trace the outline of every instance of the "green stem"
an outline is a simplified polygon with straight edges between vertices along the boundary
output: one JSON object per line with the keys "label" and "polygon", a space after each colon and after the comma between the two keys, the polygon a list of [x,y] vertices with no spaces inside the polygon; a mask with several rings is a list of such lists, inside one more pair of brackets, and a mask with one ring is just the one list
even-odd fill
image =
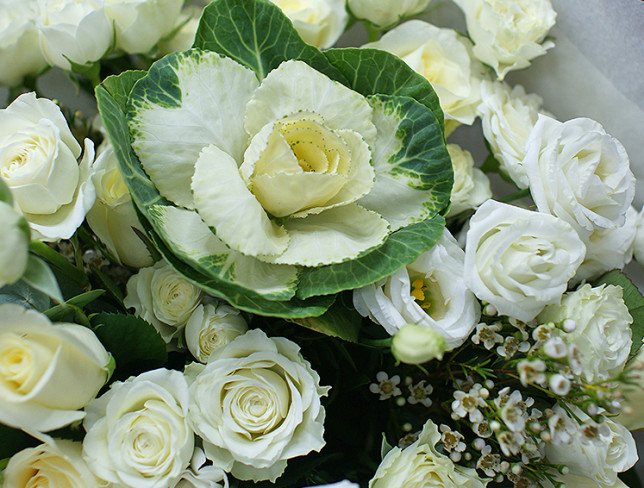
{"label": "green stem", "polygon": [[390,347],[392,342],[392,338],[386,338],[384,339],[362,339],[360,340],[360,344],[371,347],[381,348]]}
{"label": "green stem", "polygon": [[368,34],[368,41],[370,42],[374,42],[380,40],[381,30],[372,24],[368,22],[365,22],[366,29]]}
{"label": "green stem", "polygon": [[530,196],[530,191],[528,187],[527,189],[519,190],[504,196],[504,197],[499,198],[498,201],[505,203],[510,203],[528,196]]}

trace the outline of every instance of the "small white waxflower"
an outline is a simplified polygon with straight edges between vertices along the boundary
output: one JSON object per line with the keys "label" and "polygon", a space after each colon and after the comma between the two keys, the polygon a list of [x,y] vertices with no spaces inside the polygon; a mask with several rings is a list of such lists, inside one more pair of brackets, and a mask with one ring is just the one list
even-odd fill
{"label": "small white waxflower", "polygon": [[509,457],[509,456],[518,454],[521,450],[521,448],[526,441],[525,436],[517,432],[503,431],[497,434],[497,439],[499,443],[501,449],[504,455]]}
{"label": "small white waxflower", "polygon": [[518,352],[527,352],[530,348],[530,343],[523,341],[521,341],[517,338],[513,336],[507,336],[504,341],[502,345],[498,346],[496,350],[499,355],[507,359],[511,358]]}
{"label": "small white waxflower", "polygon": [[551,391],[557,395],[562,396],[566,396],[570,392],[571,384],[570,380],[564,376],[560,374],[555,374],[550,377],[549,382],[549,386]]}
{"label": "small white waxflower", "polygon": [[492,436],[493,432],[490,423],[487,419],[484,419],[479,422],[473,423],[472,428],[473,432],[478,436],[482,438],[488,438]]}
{"label": "small white waxflower", "polygon": [[469,414],[470,421],[474,422],[478,422],[482,420],[483,416],[478,407],[485,407],[486,405],[485,400],[480,395],[480,384],[478,388],[473,387],[468,393],[458,390],[453,393],[455,399],[452,403],[452,409],[454,414],[461,418],[465,418]]}
{"label": "small white waxflower", "polygon": [[407,397],[407,402],[411,404],[421,404],[426,407],[432,406],[432,401],[429,397],[433,391],[433,386],[427,383],[423,380],[413,385],[409,385],[408,387],[410,394],[408,398]]}
{"label": "small white waxflower", "polygon": [[548,323],[546,324],[542,324],[535,328],[532,333],[532,337],[535,341],[539,343],[543,343],[547,341],[552,336],[555,329],[553,323]]}
{"label": "small white waxflower", "polygon": [[486,349],[490,350],[498,343],[503,343],[503,337],[498,332],[502,329],[502,325],[499,323],[495,323],[491,325],[481,323],[476,326],[476,331],[471,339],[473,343],[478,345],[482,342]]}
{"label": "small white waxflower", "polygon": [[442,423],[439,428],[441,435],[441,441],[446,451],[449,452],[455,451],[460,453],[465,451],[466,447],[465,443],[463,442],[464,436],[460,432],[456,431],[452,431],[450,427]]}
{"label": "small white waxflower", "polygon": [[544,372],[546,369],[546,364],[541,360],[523,360],[518,363],[517,368],[520,376],[520,380],[523,386],[527,386],[529,384],[543,384],[546,379]]}
{"label": "small white waxflower", "polygon": [[476,468],[482,470],[487,476],[494,477],[500,469],[501,465],[501,456],[498,454],[492,454],[492,449],[490,445],[485,445],[481,450],[481,456],[477,462]]}
{"label": "small white waxflower", "polygon": [[551,439],[549,443],[556,445],[562,445],[569,444],[572,440],[572,436],[577,430],[577,425],[562,411],[555,412],[549,417],[548,422],[549,431]]}
{"label": "small white waxflower", "polygon": [[514,432],[520,432],[524,430],[526,423],[527,414],[525,410],[525,402],[523,402],[521,393],[516,389],[509,397],[507,401],[500,411],[501,418],[509,429]]}
{"label": "small white waxflower", "polygon": [[552,337],[547,340],[544,345],[543,348],[544,353],[550,357],[556,359],[560,359],[566,357],[568,352],[568,348],[567,345],[561,337],[555,336],[557,337]]}
{"label": "small white waxflower", "polygon": [[581,425],[579,430],[581,443],[588,445],[591,444],[601,445],[606,442],[606,438],[611,436],[611,430],[605,423],[601,424],[596,423],[591,419],[589,419]]}
{"label": "small white waxflower", "polygon": [[377,383],[370,384],[369,389],[372,393],[380,395],[379,400],[386,400],[392,397],[400,396],[402,393],[398,386],[400,382],[400,378],[397,374],[390,378],[386,372],[380,370],[376,376]]}

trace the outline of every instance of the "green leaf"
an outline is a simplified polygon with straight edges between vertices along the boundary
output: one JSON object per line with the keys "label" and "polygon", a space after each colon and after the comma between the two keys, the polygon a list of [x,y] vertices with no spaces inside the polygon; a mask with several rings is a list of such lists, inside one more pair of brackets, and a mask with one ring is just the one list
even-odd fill
{"label": "green leaf", "polygon": [[231,58],[254,71],[260,80],[284,61],[291,59],[302,60],[317,70],[338,81],[343,82],[344,78],[338,70],[334,68],[319,50],[305,43],[300,37],[289,20],[278,6],[267,0],[215,0],[204,9],[195,38],[194,47],[216,52]]}
{"label": "green leaf", "polygon": [[293,322],[326,335],[336,337],[352,342],[358,342],[359,331],[362,323],[362,318],[350,304],[350,294],[349,297],[340,296],[329,309],[329,310],[319,317],[312,317],[301,319],[292,319]]}
{"label": "green leaf", "polygon": [[642,344],[642,340],[644,337],[644,298],[639,290],[625,274],[619,270],[614,270],[607,273],[601,277],[595,282],[595,286],[605,284],[620,286],[623,290],[623,299],[633,319],[632,327],[632,345],[629,357],[629,360],[637,355]]}
{"label": "green leaf", "polygon": [[10,190],[1,177],[0,179],[0,202],[4,202],[10,205],[13,205],[13,198]]}
{"label": "green leaf", "polygon": [[38,241],[31,241],[30,248],[31,252],[45,259],[52,265],[61,271],[63,275],[73,281],[78,285],[82,287],[86,286],[89,283],[87,277],[83,271],[77,268],[61,255],[45,243]]}
{"label": "green leaf", "polygon": [[439,104],[439,100],[430,83],[424,77],[417,73],[398,57],[389,53],[375,49],[367,48],[337,48],[324,51],[324,54],[331,64],[339,70],[348,81],[348,86],[358,92],[366,96],[379,94],[401,96],[413,98],[431,110],[442,127],[444,122],[444,116]]}
{"label": "green leaf", "polygon": [[385,459],[384,458],[387,454],[387,453],[393,449],[393,447],[387,440],[385,433],[383,431],[382,436],[382,440],[380,453],[381,455],[381,459]]}
{"label": "green leaf", "polygon": [[30,254],[28,261],[27,268],[21,280],[33,288],[46,294],[53,299],[59,302],[63,302],[64,300],[54,274],[44,261]]}
{"label": "green leaf", "polygon": [[361,287],[387,277],[395,271],[417,259],[422,253],[432,248],[441,237],[446,222],[442,216],[436,216],[431,219],[408,226],[393,233],[382,246],[355,260],[339,264],[313,268],[307,268],[302,271],[298,291],[298,297],[305,298],[320,295],[327,295]]}
{"label": "green leaf", "polygon": [[167,359],[166,344],[154,327],[142,319],[131,315],[102,313],[92,317],[93,330],[100,341],[112,355],[116,363],[116,373],[120,379],[127,374],[134,374],[163,366]]}
{"label": "green leaf", "polygon": [[39,444],[37,440],[20,430],[16,429],[0,424],[0,450],[0,459],[8,458],[12,456],[23,449],[35,446]]}
{"label": "green leaf", "polygon": [[18,281],[17,283],[0,288],[0,304],[5,303],[14,303],[22,306],[26,308],[32,308],[41,312],[43,312],[50,307],[50,299],[46,294],[31,287],[22,281]]}
{"label": "green leaf", "polygon": [[74,313],[82,309],[83,307],[97,299],[105,293],[105,290],[100,289],[96,290],[92,290],[78,295],[45,311],[45,315],[54,322],[61,321],[70,313]]}
{"label": "green leaf", "polygon": [[369,194],[357,203],[374,211],[388,220],[393,230],[427,219],[448,208],[454,179],[451,160],[444,141],[443,130],[432,111],[412,98],[386,95],[376,95],[368,98],[374,110],[373,120],[378,131],[376,140],[373,146],[373,163],[376,174],[375,184]]}

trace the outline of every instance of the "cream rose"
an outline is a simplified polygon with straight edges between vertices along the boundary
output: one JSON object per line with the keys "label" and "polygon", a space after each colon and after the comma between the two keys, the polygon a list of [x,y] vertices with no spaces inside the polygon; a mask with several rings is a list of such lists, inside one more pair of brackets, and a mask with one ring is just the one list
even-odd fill
{"label": "cream rose", "polygon": [[35,447],[22,450],[13,456],[3,472],[4,479],[3,488],[9,488],[56,487],[83,488],[105,486],[93,474],[81,456],[82,448],[82,443],[59,439]]}
{"label": "cream rose", "polygon": [[189,468],[185,470],[177,484],[172,488],[228,488],[229,484],[227,476],[225,472],[219,468],[207,463],[207,458],[201,448],[195,448],[190,464]]}
{"label": "cream rose", "polygon": [[291,19],[296,30],[305,42],[319,48],[328,48],[334,45],[343,32],[348,20],[348,14],[346,10],[346,0],[270,0],[275,4]]}
{"label": "cream rose", "polygon": [[626,385],[623,387],[625,395],[625,400],[623,404],[623,410],[615,420],[633,432],[644,429],[644,417],[641,412],[641,408],[644,403],[644,348],[640,346],[637,356],[629,363],[629,368],[634,378],[634,384]]}
{"label": "cream rose", "polygon": [[620,227],[594,230],[588,237],[583,237],[587,252],[583,263],[578,269],[573,282],[578,282],[597,277],[605,272],[615,269],[621,269],[632,260],[637,230],[636,225],[637,211],[631,206],[626,213],[626,222]]}
{"label": "cream rose", "polygon": [[633,201],[635,190],[635,178],[629,167],[629,159],[622,145],[615,139],[606,133],[600,124],[590,119],[584,118],[573,119],[563,123],[540,113],[538,120],[527,141],[524,164],[528,177],[532,197],[540,212],[553,214],[569,223],[583,236],[587,236],[596,229],[609,229],[624,225],[627,211]]}
{"label": "cream rose", "polygon": [[137,268],[151,266],[153,262],[149,252],[142,241],[133,230],[133,227],[144,233],[135,211],[128,189],[118,167],[118,163],[113,148],[109,142],[105,141],[99,148],[97,157],[93,169],[92,180],[96,193],[96,200],[93,206],[87,214],[87,221],[91,229],[105,245],[109,251],[120,263]]}
{"label": "cream rose", "polygon": [[90,173],[94,158],[94,147],[91,140],[86,139],[84,155],[80,165],[77,161],[81,154],[81,148],[73,136],[59,108],[51,100],[36,98],[35,93],[27,93],[20,96],[5,109],[0,110],[0,176],[11,190],[17,207],[28,221],[36,239],[54,241],[71,237],[83,221],[95,198],[95,191],[90,179]]}
{"label": "cream rose", "polygon": [[103,0],[40,0],[40,14],[37,20],[37,26],[41,34],[41,48],[46,59],[51,65],[59,67],[65,70],[72,70],[71,62],[81,65],[88,65],[101,59],[111,47],[114,35],[112,24],[106,15]]}
{"label": "cream rose", "polygon": [[478,478],[476,470],[454,464],[450,458],[439,452],[435,447],[441,437],[437,427],[432,421],[428,419],[417,441],[404,449],[396,447],[392,448],[382,461],[373,478],[369,483],[369,488],[423,488],[428,486],[427,481],[431,479],[434,485],[444,488],[484,488],[490,480]]}
{"label": "cream rose", "polygon": [[196,433],[202,438],[206,455],[214,464],[241,480],[276,480],[283,472],[289,459],[319,450],[326,444],[323,438],[325,411],[319,399],[327,394],[329,388],[319,386],[319,377],[302,356],[296,344],[284,338],[269,338],[260,329],[254,329],[232,341],[224,348],[214,353],[207,365],[193,363],[187,366],[186,373],[190,382],[190,417]]}
{"label": "cream rose", "polygon": [[196,287],[177,274],[171,266],[164,261],[159,261],[153,267],[143,268],[135,275],[131,277],[127,284],[127,294],[124,300],[124,306],[134,308],[136,314],[154,326],[164,339],[168,343],[180,333],[193,312],[200,302],[202,294],[200,289]]}
{"label": "cream rose", "polygon": [[[30,235],[28,225],[24,219],[18,214],[10,204],[0,200],[0,229],[2,229],[0,236],[0,288],[8,284],[14,283],[20,279],[24,273],[27,267],[28,255],[28,250]],[[0,179],[0,186],[2,182]]]}
{"label": "cream rose", "polygon": [[194,311],[187,322],[185,329],[185,338],[187,347],[193,356],[201,363],[207,363],[212,354],[239,336],[245,333],[248,328],[245,320],[241,315],[239,311],[223,303],[199,305]]}
{"label": "cream rose", "polygon": [[448,144],[447,148],[451,159],[454,172],[454,182],[450,198],[451,207],[446,217],[452,217],[466,210],[478,207],[481,204],[492,197],[489,178],[479,169],[474,167],[474,161],[470,152],[461,148],[455,144]]}
{"label": "cream rose", "polygon": [[109,391],[86,406],[87,415],[83,424],[87,433],[83,442],[83,456],[97,477],[118,486],[128,486],[140,488],[165,488],[179,481],[190,462],[194,449],[194,434],[188,422],[188,407],[189,403],[188,386],[183,375],[177,371],[158,369],[130,378],[124,382],[114,382]]}
{"label": "cream rose", "polygon": [[529,184],[523,161],[526,153],[526,145],[529,135],[537,121],[542,101],[537,95],[527,95],[522,86],[518,85],[511,88],[505,83],[484,81],[481,85],[481,103],[477,109],[481,118],[483,131],[485,137],[495,158],[499,161],[501,170],[510,177],[519,188],[527,188]]}
{"label": "cream rose", "polygon": [[545,54],[548,49],[554,47],[554,43],[550,41],[543,42],[548,32],[555,22],[556,14],[552,7],[550,0],[453,0],[465,14],[468,32],[474,43],[473,55],[494,69],[501,81],[509,71],[529,67],[531,59]]}
{"label": "cream rose", "polygon": [[396,23],[403,18],[416,15],[424,11],[430,2],[430,0],[380,0],[376,2],[372,0],[348,0],[348,6],[355,17],[369,21],[376,26],[381,28],[388,27]]}
{"label": "cream rose", "polygon": [[610,285],[603,285],[593,288],[589,283],[573,292],[566,293],[561,300],[561,304],[548,306],[538,317],[539,322],[562,322],[567,319],[574,320],[576,326],[574,332],[562,333],[565,341],[578,347],[584,375],[589,382],[605,380],[621,372],[627,360],[632,343],[631,325],[633,320],[623,300],[623,291],[621,287]]}
{"label": "cream rose", "polygon": [[[637,448],[632,435],[625,427],[610,419],[606,418],[602,424],[608,427],[608,434],[600,436],[600,442],[584,442],[580,431],[575,432],[570,443],[558,445],[551,443],[546,444],[546,456],[549,462],[566,465],[570,470],[570,474],[590,478],[600,487],[613,487],[618,480],[617,474],[625,471],[632,467],[638,459]],[[580,410],[575,408],[575,415],[583,422],[590,418]],[[554,411],[563,416],[568,416],[558,405]]]}
{"label": "cream rose", "polygon": [[46,316],[14,304],[1,304],[0,309],[0,422],[31,432],[45,432],[60,428],[83,418],[86,414],[79,410],[92,400],[108,379],[110,356],[91,330],[79,325],[66,323],[52,324]]}
{"label": "cream rose", "polygon": [[488,199],[470,220],[470,227],[467,233],[465,256],[465,282],[478,298],[492,304],[500,314],[526,321],[532,320],[548,304],[558,303],[567,286],[585,256],[585,246],[572,227],[565,222],[550,215],[530,211]]}
{"label": "cream rose", "polygon": [[460,122],[471,126],[476,116],[476,108],[480,102],[480,81],[478,77],[480,66],[470,57],[471,45],[467,39],[459,35],[452,29],[440,28],[419,20],[413,20],[404,23],[388,32],[378,41],[364,46],[383,50],[395,54],[405,61],[410,67],[430,81],[438,96],[441,107],[447,118],[451,120],[453,128]]}
{"label": "cream rose", "polygon": [[359,488],[359,485],[353,483],[346,480],[330,484],[322,485],[318,485],[314,487],[306,487],[309,488]]}
{"label": "cream rose", "polygon": [[35,26],[34,20],[37,14],[37,0],[7,0],[2,2],[2,14],[0,18],[0,66],[4,66],[0,73],[0,85],[13,87],[19,85],[25,77],[36,75],[44,69],[47,65],[39,46],[38,32]]}
{"label": "cream rose", "polygon": [[[639,263],[644,264],[644,209],[643,207],[637,216],[636,225],[636,233],[635,240],[633,246],[634,257]],[[628,220],[628,214],[627,216],[627,222]]]}
{"label": "cream rose", "polygon": [[445,230],[438,244],[431,250],[423,254],[413,263],[395,272],[388,278],[354,291],[353,302],[356,309],[360,314],[383,326],[390,335],[394,335],[400,328],[409,323],[430,327],[444,336],[448,350],[454,349],[464,342],[480,318],[480,307],[473,293],[467,289],[464,279],[464,253],[449,232]]}
{"label": "cream rose", "polygon": [[173,36],[162,39],[157,46],[158,58],[167,54],[175,52],[188,50],[193,46],[202,10],[196,6],[189,6],[184,8],[174,28],[176,31]]}
{"label": "cream rose", "polygon": [[168,35],[174,30],[176,19],[179,17],[184,0],[104,0],[105,15],[114,26],[115,32],[116,48],[128,53],[148,53],[163,37]]}

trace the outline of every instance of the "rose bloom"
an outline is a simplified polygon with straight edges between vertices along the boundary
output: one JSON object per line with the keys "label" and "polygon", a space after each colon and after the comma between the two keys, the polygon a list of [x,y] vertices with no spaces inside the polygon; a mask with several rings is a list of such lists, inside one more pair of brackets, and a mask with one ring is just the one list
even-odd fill
{"label": "rose bloom", "polygon": [[580,118],[562,122],[541,114],[527,141],[524,164],[528,177],[531,194],[539,211],[552,214],[568,222],[584,237],[597,229],[608,229],[623,226],[635,192],[635,178],[629,167],[629,159],[621,143],[606,133],[600,124],[590,119]]}
{"label": "rose bloom", "polygon": [[375,2],[372,0],[348,0],[348,6],[355,17],[366,20],[380,28],[388,27],[397,22],[403,18],[416,15],[424,11],[430,2],[430,0],[379,0]]}
{"label": "rose bloom", "polygon": [[478,478],[476,470],[460,466],[453,463],[450,459],[435,448],[441,437],[437,427],[430,419],[424,426],[418,440],[403,450],[395,446],[384,457],[373,478],[369,483],[369,488],[426,488],[430,482],[434,486],[439,486],[443,488],[484,488],[490,480]]}
{"label": "rose bloom", "polygon": [[110,390],[86,407],[87,415],[83,424],[87,433],[83,442],[83,456],[94,473],[100,478],[116,485],[143,488],[165,488],[178,482],[189,464],[194,451],[194,434],[188,422],[188,407],[189,403],[188,386],[184,377],[180,372],[163,369],[156,369],[111,385]]}
{"label": "rose bloom", "polygon": [[[30,236],[28,225],[24,219],[15,210],[10,204],[0,200],[0,229],[2,229],[2,234],[0,237],[0,288],[8,284],[14,283],[20,279],[24,273],[27,267],[29,242]],[[0,186],[2,182],[0,179]]]}
{"label": "rose bloom", "polygon": [[36,75],[44,69],[47,64],[40,49],[38,34],[34,21],[37,14],[37,0],[4,0],[2,4],[2,15],[0,15],[0,66],[4,67],[0,72],[0,84],[11,87],[20,85],[25,77]]}
{"label": "rose bloom", "polygon": [[82,223],[95,198],[95,192],[90,177],[94,156],[94,147],[91,140],[85,139],[85,151],[79,166],[77,160],[81,154],[81,147],[74,138],[59,107],[48,99],[36,98],[35,93],[27,93],[18,97],[5,109],[0,110],[0,176],[11,190],[17,207],[28,221],[36,239],[50,241],[70,238]]}
{"label": "rose bloom", "polygon": [[605,380],[621,372],[627,360],[632,343],[631,325],[633,320],[623,299],[623,288],[612,285],[602,285],[594,288],[588,283],[577,290],[564,295],[560,305],[547,306],[538,317],[539,322],[562,322],[567,319],[575,320],[576,329],[569,333],[563,333],[564,341],[577,346],[584,375],[589,382]]}
{"label": "rose bloom", "polygon": [[319,48],[329,48],[336,42],[343,32],[348,20],[348,14],[346,10],[346,0],[270,0],[275,4],[286,14],[293,23],[294,27],[305,42]]}
{"label": "rose bloom", "polygon": [[407,323],[416,324],[431,328],[443,335],[449,351],[464,342],[480,318],[480,307],[473,293],[467,289],[464,279],[464,253],[446,229],[440,240],[433,249],[423,254],[413,263],[400,269],[387,278],[353,291],[353,302],[356,309],[360,314],[383,326],[390,335],[394,334]]}
{"label": "rose bloom", "polygon": [[487,301],[495,307],[501,315],[506,315],[526,322],[532,320],[546,305],[558,302],[585,256],[585,246],[572,227],[565,222],[550,215],[526,210],[510,205],[489,200],[481,206],[470,220],[465,253],[465,281],[470,290],[481,300]]}
{"label": "rose bloom", "polygon": [[[609,431],[607,436],[601,435],[598,442],[584,442],[580,431],[575,432],[570,443],[559,445],[547,442],[545,451],[548,462],[566,465],[569,469],[571,475],[581,476],[592,479],[597,487],[608,487],[619,486],[617,475],[631,468],[638,460],[637,448],[633,436],[625,427],[607,417],[602,424],[608,427]],[[590,417],[575,407],[574,412],[581,422],[585,422]],[[566,412],[557,405],[554,410],[557,414],[567,417]]]}
{"label": "rose bloom", "polygon": [[201,448],[195,448],[189,467],[185,470],[180,479],[173,488],[229,488],[229,484],[227,476],[225,472],[219,468],[207,463],[207,459]]}
{"label": "rose bloom", "polygon": [[6,488],[58,487],[81,488],[107,486],[97,479],[81,456],[82,446],[81,442],[74,442],[67,440],[57,439],[36,447],[24,449],[12,456],[3,472],[4,482],[2,486]]}
{"label": "rose bloom", "polygon": [[105,14],[109,21],[114,24],[116,48],[128,53],[148,53],[164,37],[170,34],[175,28],[175,23],[180,14],[184,0],[104,0]]}
{"label": "rose bloom", "polygon": [[644,264],[644,208],[642,208],[637,217],[636,224],[636,233],[633,251],[636,260],[640,263]]}
{"label": "rose bloom", "polygon": [[164,261],[159,261],[153,267],[143,268],[135,275],[131,277],[127,284],[127,294],[124,300],[124,306],[135,308],[135,314],[153,325],[167,343],[179,335],[192,313],[199,304],[202,296],[201,290],[187,281],[181,276],[168,264]]}
{"label": "rose bloom", "polygon": [[548,49],[554,47],[554,43],[550,41],[543,42],[546,35],[555,22],[556,14],[552,7],[550,0],[454,0],[465,14],[468,32],[474,43],[473,53],[478,59],[492,67],[501,81],[509,71],[528,67],[533,58],[545,54]]}
{"label": "rose bloom", "polygon": [[194,311],[187,322],[185,329],[185,336],[186,344],[192,355],[201,363],[207,363],[212,354],[239,336],[245,333],[248,328],[245,320],[238,310],[223,303],[199,305]]}
{"label": "rose bloom", "polygon": [[537,121],[540,107],[542,102],[538,96],[533,94],[527,95],[522,86],[516,85],[511,88],[505,83],[484,81],[481,85],[481,103],[478,107],[478,112],[481,117],[483,132],[493,154],[500,164],[500,169],[511,178],[519,188],[527,188],[529,183],[523,161],[526,153],[526,145],[529,135]]}
{"label": "rose bloom", "polygon": [[446,217],[452,217],[466,210],[478,207],[481,204],[492,197],[489,178],[479,169],[474,167],[474,161],[470,152],[461,148],[455,144],[448,144],[447,148],[451,158],[454,172],[454,183],[450,198],[451,207]]}
{"label": "rose bloom", "polygon": [[212,355],[206,366],[194,362],[186,367],[186,374],[190,383],[190,418],[196,433],[202,438],[206,455],[214,464],[242,480],[269,480],[273,482],[284,472],[288,459],[321,450],[325,443],[323,437],[325,412],[320,400],[330,389],[319,385],[319,376],[302,356],[296,344],[284,338],[269,338],[260,329],[254,329],[237,338]]}
{"label": "rose bloom", "polygon": [[412,20],[398,26],[385,34],[379,41],[365,45],[364,47],[380,49],[397,55],[413,69],[430,81],[439,99],[441,107],[449,121],[445,131],[449,132],[460,123],[471,125],[476,117],[476,108],[480,102],[480,65],[470,57],[471,45],[467,39],[459,35],[452,29],[440,28],[419,20]]}
{"label": "rose bloom", "polygon": [[72,63],[80,65],[88,65],[101,59],[110,48],[114,39],[114,34],[112,23],[106,15],[103,0],[41,0],[38,19],[36,23],[41,35],[40,44],[44,55],[49,64],[68,70],[72,69]]}
{"label": "rose bloom", "polygon": [[80,325],[67,323],[52,324],[44,314],[13,304],[0,304],[0,422],[30,432],[45,432],[60,428],[82,419],[86,415],[80,409],[93,399],[109,377],[108,363],[111,357],[91,330]]}
{"label": "rose bloom", "polygon": [[152,265],[153,261],[144,243],[133,230],[134,227],[144,234],[143,229],[139,221],[128,189],[118,167],[118,163],[112,146],[107,140],[99,147],[97,157],[93,167],[92,181],[96,192],[96,200],[93,206],[87,214],[87,222],[92,230],[117,261],[128,266],[139,268]]}

